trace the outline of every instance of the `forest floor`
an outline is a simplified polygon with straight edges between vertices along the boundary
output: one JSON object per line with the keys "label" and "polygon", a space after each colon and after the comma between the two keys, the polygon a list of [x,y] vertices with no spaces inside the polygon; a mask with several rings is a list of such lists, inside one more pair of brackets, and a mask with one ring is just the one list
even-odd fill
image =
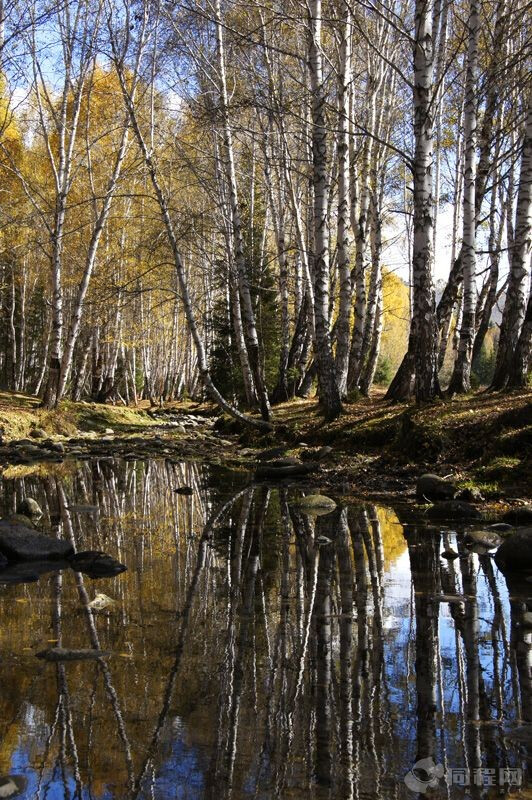
{"label": "forest floor", "polygon": [[[494,514],[510,505],[528,502],[532,495],[532,391],[503,394],[478,393],[425,406],[387,403],[378,390],[373,398],[345,404],[344,413],[333,422],[325,423],[316,400],[296,400],[274,407],[274,431],[264,434],[219,414],[213,406],[188,403],[171,404],[151,410],[146,402],[137,408],[86,403],[63,402],[57,411],[42,410],[36,397],[0,392],[0,430],[3,442],[0,459],[7,463],[27,463],[12,454],[8,443],[39,434],[39,439],[62,441],[67,456],[71,448],[74,457],[82,446],[92,454],[155,456],[159,453],[168,458],[192,458],[242,471],[251,471],[263,451],[299,458],[304,461],[317,461],[320,466],[312,480],[315,487],[342,497],[370,497],[383,500],[414,500],[416,477],[428,471],[454,480],[460,488],[478,488]],[[179,420],[196,420],[194,428],[180,426]]]}
{"label": "forest floor", "polygon": [[[344,413],[332,422],[323,422],[317,402],[312,400],[298,400],[275,407],[275,433],[261,437],[264,444],[285,440],[290,447],[289,454],[311,458],[317,447],[329,447],[333,449],[326,457],[328,483],[344,492],[383,498],[413,496],[416,478],[426,471],[453,478],[461,488],[477,487],[489,502],[527,500],[532,496],[532,391],[503,394],[482,392],[420,407],[410,404],[390,404],[378,390],[374,397],[344,404]],[[256,433],[247,430],[240,434],[240,442],[257,444]],[[226,421],[224,431],[240,428],[231,421]]]}

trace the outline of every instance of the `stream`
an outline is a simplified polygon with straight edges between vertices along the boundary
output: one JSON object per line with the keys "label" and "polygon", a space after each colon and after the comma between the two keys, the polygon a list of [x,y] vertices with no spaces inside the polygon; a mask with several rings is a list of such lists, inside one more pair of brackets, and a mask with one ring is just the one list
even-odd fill
{"label": "stream", "polygon": [[[532,749],[530,583],[506,582],[489,553],[467,549],[460,530],[401,523],[401,510],[365,503],[351,505],[320,516],[307,516],[297,508],[298,488],[252,485],[248,475],[190,462],[174,463],[160,459],[124,460],[109,457],[7,469],[0,486],[0,511],[13,514],[21,498],[33,497],[45,511],[38,527],[71,541],[77,550],[102,550],[128,567],[126,573],[94,580],[69,568],[53,569],[25,582],[0,576],[0,790],[11,781],[19,797],[40,799],[155,800],[307,798],[399,800],[418,797],[465,798],[525,796]],[[75,649],[96,648],[109,654],[97,659],[48,664],[35,654],[56,646]],[[98,594],[106,596],[99,611],[89,606]],[[457,559],[441,557],[445,550],[458,551]]]}

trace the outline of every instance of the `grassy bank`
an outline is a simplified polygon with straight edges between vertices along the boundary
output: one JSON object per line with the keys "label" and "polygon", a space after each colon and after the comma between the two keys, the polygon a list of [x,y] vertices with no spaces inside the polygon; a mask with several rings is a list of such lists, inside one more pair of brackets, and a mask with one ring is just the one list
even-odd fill
{"label": "grassy bank", "polygon": [[130,408],[92,403],[84,403],[62,402],[59,408],[51,411],[40,408],[38,399],[21,393],[10,393],[1,391],[0,396],[0,428],[4,441],[28,437],[34,429],[42,429],[48,436],[61,435],[67,436],[74,435],[79,431],[94,431],[101,432],[110,427],[117,433],[145,428],[155,424],[154,420],[148,415],[146,408]]}
{"label": "grassy bank", "polygon": [[[261,438],[264,445],[285,441],[293,454],[304,452],[301,444],[315,446],[331,445],[338,468],[338,475],[365,486],[378,487],[380,476],[413,475],[425,471],[432,471],[442,475],[452,475],[465,486],[473,484],[479,487],[487,497],[495,498],[502,495],[530,496],[532,467],[532,392],[504,394],[482,393],[439,402],[423,407],[405,404],[389,405],[382,396],[346,404],[344,413],[331,423],[323,422],[318,404],[312,400],[298,400],[275,407],[276,433]],[[258,444],[256,433],[247,430],[239,436],[243,444]],[[242,427],[227,419],[223,427],[228,432],[238,432]]]}
{"label": "grassy bank", "polygon": [[[390,405],[380,396],[345,404],[345,412],[332,423],[324,423],[316,400],[297,400],[274,407],[274,432],[263,435],[227,417],[220,417],[216,425],[219,434],[231,437],[231,447],[226,450],[224,461],[227,466],[248,469],[258,450],[281,445],[288,454],[312,459],[323,445],[331,446],[332,452],[327,456],[326,481],[349,487],[347,491],[357,493],[401,492],[412,486],[416,476],[427,471],[453,476],[463,487],[475,485],[489,499],[531,497],[532,451],[532,392],[506,394],[480,393],[419,408],[408,404]],[[103,432],[110,427],[116,434],[147,430],[158,423],[152,417],[147,403],[137,408],[86,403],[63,402],[58,410],[48,411],[40,408],[38,399],[25,395],[0,392],[0,424],[4,441],[28,437],[34,429],[40,428],[48,435],[74,436],[80,431]],[[215,414],[217,410],[209,406],[198,407],[189,403],[175,406],[171,411],[192,412],[196,415]]]}

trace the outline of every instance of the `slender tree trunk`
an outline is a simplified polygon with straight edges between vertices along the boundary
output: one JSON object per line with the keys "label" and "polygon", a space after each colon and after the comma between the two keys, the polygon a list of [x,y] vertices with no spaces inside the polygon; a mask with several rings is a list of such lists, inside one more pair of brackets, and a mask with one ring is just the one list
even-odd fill
{"label": "slender tree trunk", "polygon": [[338,211],[337,236],[338,272],[340,285],[338,314],[336,336],[336,377],[340,396],[345,397],[347,390],[347,376],[349,363],[350,327],[352,292],[350,256],[350,165],[349,142],[349,120],[351,73],[351,16],[348,4],[346,6],[343,33],[341,45],[338,108]]}
{"label": "slender tree trunk", "polygon": [[263,374],[258,337],[245,260],[243,233],[239,202],[235,167],[232,134],[229,119],[223,32],[220,1],[216,0],[215,5],[217,53],[220,90],[220,102],[224,133],[224,146],[230,198],[230,206],[234,245],[234,258],[238,276],[249,358],[263,419],[268,422],[272,416]]}
{"label": "slender tree trunk", "polygon": [[526,313],[519,339],[512,361],[509,373],[507,386],[511,389],[515,389],[519,388],[523,389],[528,387],[530,382],[530,377],[529,373],[532,342],[532,283],[529,296]]}
{"label": "slender tree trunk", "polygon": [[128,90],[123,71],[121,61],[116,52],[116,43],[113,41],[113,54],[122,92],[141,154],[144,160],[159,206],[173,255],[175,267],[185,315],[191,337],[195,347],[197,358],[197,367],[206,391],[211,398],[220,408],[231,416],[259,428],[271,430],[271,425],[249,417],[243,414],[225,400],[214,384],[211,376],[203,342],[196,323],[185,271],[166,197],[160,184],[155,164],[147,146],[138,122],[135,108]]}
{"label": "slender tree trunk", "polygon": [[[512,361],[520,343],[521,330],[527,310],[526,285],[530,269],[531,234],[532,226],[532,103],[528,101],[527,118],[522,153],[514,238],[510,255],[510,274],[500,333],[495,372],[491,386],[493,390],[504,389],[509,380],[512,367]],[[520,350],[522,359],[526,349],[526,339],[528,335],[526,331]]]}
{"label": "slender tree trunk", "polygon": [[123,132],[118,152],[116,156],[114,166],[101,207],[91,234],[83,275],[78,288],[70,324],[63,351],[57,388],[56,403],[62,398],[71,369],[74,350],[79,334],[84,303],[96,261],[98,249],[102,234],[108,218],[113,198],[115,194],[128,144],[128,116],[123,122]]}
{"label": "slender tree trunk", "polygon": [[432,21],[432,0],[416,0],[415,16],[414,77],[413,101],[414,105],[414,130],[415,140],[413,201],[414,205],[412,273],[413,287],[413,308],[408,351],[398,372],[389,388],[387,396],[392,399],[407,399],[415,374],[415,394],[418,402],[431,401],[439,392],[437,374],[436,333],[437,335],[434,295],[432,280],[433,256],[432,246],[433,236],[432,164],[433,160],[433,47],[431,31]]}
{"label": "slender tree trunk", "polygon": [[464,161],[463,218],[462,254],[463,284],[463,306],[458,353],[449,387],[450,394],[469,392],[473,345],[475,332],[476,288],[476,206],[475,199],[476,177],[477,103],[477,95],[480,19],[480,7],[479,0],[470,0],[468,27],[468,47],[464,115],[464,138],[465,144]]}
{"label": "slender tree trunk", "polygon": [[310,39],[309,62],[312,96],[312,146],[314,201],[314,294],[315,316],[316,354],[319,396],[326,418],[331,419],[341,413],[342,407],[335,373],[329,325],[329,240],[327,210],[327,204],[329,191],[327,167],[327,127],[325,115],[325,105],[326,99],[322,68],[321,35],[322,11],[321,0],[310,0]]}

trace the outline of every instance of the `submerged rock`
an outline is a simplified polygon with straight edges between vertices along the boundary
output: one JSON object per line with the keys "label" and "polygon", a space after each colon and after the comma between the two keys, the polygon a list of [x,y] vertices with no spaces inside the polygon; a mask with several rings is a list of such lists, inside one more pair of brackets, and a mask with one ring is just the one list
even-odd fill
{"label": "submerged rock", "polygon": [[503,540],[496,532],[487,530],[478,530],[474,531],[468,532],[467,537],[468,541],[486,548],[488,550],[497,548],[502,544]]}
{"label": "submerged rock", "polygon": [[503,522],[515,525],[525,525],[532,524],[532,505],[526,505],[520,506],[511,509],[504,514],[502,518]]}
{"label": "submerged rock", "polygon": [[107,554],[101,551],[84,551],[73,554],[69,559],[69,564],[74,571],[81,572],[92,578],[96,578],[113,577],[127,570],[126,566]]}
{"label": "submerged rock", "polygon": [[437,503],[427,510],[427,515],[430,519],[439,520],[461,520],[482,519],[481,513],[472,505],[463,501],[455,500],[448,500]]}
{"label": "submerged rock", "polygon": [[101,611],[107,608],[116,606],[116,602],[114,599],[103,593],[97,593],[94,599],[88,604],[88,608],[94,611]]}
{"label": "submerged rock", "polygon": [[483,502],[485,498],[483,496],[479,488],[474,486],[465,488],[458,492],[455,496],[456,499],[461,500],[468,502]]}
{"label": "submerged rock", "polygon": [[17,775],[0,776],[0,798],[8,798],[20,796],[25,792],[27,785],[27,779],[23,776]]}
{"label": "submerged rock", "polygon": [[60,647],[54,647],[42,651],[36,654],[36,657],[51,662],[74,661],[96,659],[107,657],[111,654],[107,651],[103,651],[95,649],[68,649]]}
{"label": "submerged rock", "polygon": [[440,500],[449,500],[453,498],[456,492],[456,488],[455,484],[447,479],[442,478],[433,474],[424,474],[418,478],[416,486],[416,495],[419,500],[437,501]]}
{"label": "submerged rock", "polygon": [[329,513],[335,509],[337,505],[333,499],[327,496],[318,494],[312,494],[303,497],[292,505],[303,513],[312,516],[318,516]]}
{"label": "submerged rock", "polygon": [[451,549],[446,549],[441,553],[441,557],[445,558],[446,559],[451,560],[455,559],[459,557],[459,553]]}
{"label": "submerged rock", "polygon": [[317,458],[320,460],[325,458],[332,454],[334,449],[330,446],[324,446],[322,447],[321,447],[317,454]]}
{"label": "submerged rock", "polygon": [[24,515],[30,517],[39,517],[43,515],[43,512],[37,501],[31,498],[26,498],[20,502],[17,507],[17,514]]}
{"label": "submerged rock", "polygon": [[66,559],[73,551],[72,545],[64,540],[52,538],[52,537],[28,528],[21,524],[12,522],[8,519],[0,520],[0,552],[7,556],[9,561],[30,561],[52,559]]}
{"label": "submerged rock", "polygon": [[256,458],[260,461],[268,461],[274,459],[280,458],[284,456],[286,452],[286,447],[275,447],[261,452],[257,454]]}
{"label": "submerged rock", "polygon": [[504,572],[514,572],[532,571],[532,527],[526,527],[517,530],[510,536],[503,541],[496,554],[495,559],[498,566]]}
{"label": "submerged rock", "polygon": [[507,523],[495,523],[488,526],[487,530],[492,530],[504,535],[508,534],[509,532],[515,530],[514,526]]}
{"label": "submerged rock", "polygon": [[302,462],[294,458],[288,458],[267,462],[258,466],[255,472],[255,478],[259,480],[267,479],[280,480],[291,477],[298,478],[311,473],[317,469],[318,465],[313,462]]}

